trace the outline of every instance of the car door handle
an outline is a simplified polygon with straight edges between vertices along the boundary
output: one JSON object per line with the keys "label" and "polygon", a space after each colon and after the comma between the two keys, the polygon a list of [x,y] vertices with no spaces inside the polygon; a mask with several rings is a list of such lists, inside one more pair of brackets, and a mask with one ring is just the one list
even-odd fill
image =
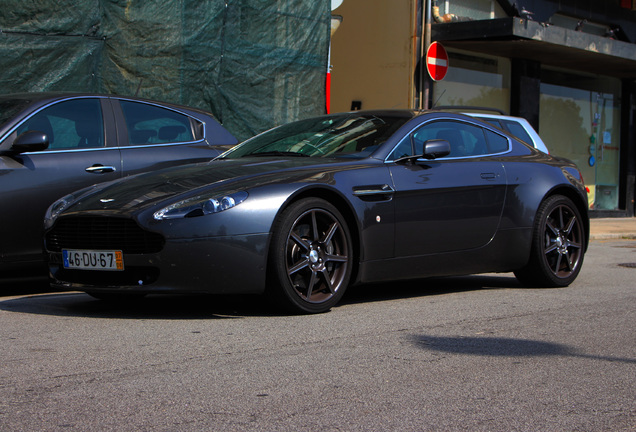
{"label": "car door handle", "polygon": [[496,178],[497,177],[495,173],[481,173],[481,178],[485,180],[491,180]]}
{"label": "car door handle", "polygon": [[96,164],[94,165],[86,168],[85,171],[89,173],[95,173],[99,174],[104,173],[115,172],[116,168],[112,166],[105,166],[100,164]]}

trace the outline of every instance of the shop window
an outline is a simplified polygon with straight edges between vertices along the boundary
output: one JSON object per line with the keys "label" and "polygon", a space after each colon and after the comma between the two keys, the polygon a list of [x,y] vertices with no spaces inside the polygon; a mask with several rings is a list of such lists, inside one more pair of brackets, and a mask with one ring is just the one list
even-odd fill
{"label": "shop window", "polygon": [[457,50],[448,50],[449,56],[449,68],[446,76],[443,81],[435,82],[433,89],[433,100],[436,106],[468,106],[494,108],[509,111],[510,89],[510,59],[488,56],[477,56]]}
{"label": "shop window", "polygon": [[481,20],[507,17],[508,16],[499,4],[497,0],[439,0],[438,2],[440,15],[444,15],[451,14],[460,19]]}
{"label": "shop window", "polygon": [[586,184],[590,190],[588,197],[590,209],[617,210],[619,201],[620,129],[620,80],[608,77],[586,76],[546,68],[542,72],[539,129],[539,133],[549,149],[551,154],[567,158],[575,162],[581,170]]}

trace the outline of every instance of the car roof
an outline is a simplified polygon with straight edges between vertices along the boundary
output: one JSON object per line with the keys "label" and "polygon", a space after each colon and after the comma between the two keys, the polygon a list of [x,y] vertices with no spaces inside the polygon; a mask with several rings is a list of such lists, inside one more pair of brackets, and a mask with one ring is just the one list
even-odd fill
{"label": "car roof", "polygon": [[43,104],[71,98],[84,97],[110,98],[121,99],[154,104],[159,104],[181,110],[195,112],[211,116],[212,114],[202,109],[171,102],[153,99],[142,98],[142,97],[100,93],[80,92],[23,92],[21,93],[10,93],[0,95],[0,100],[15,100],[17,99],[27,101],[32,104],[33,103]]}

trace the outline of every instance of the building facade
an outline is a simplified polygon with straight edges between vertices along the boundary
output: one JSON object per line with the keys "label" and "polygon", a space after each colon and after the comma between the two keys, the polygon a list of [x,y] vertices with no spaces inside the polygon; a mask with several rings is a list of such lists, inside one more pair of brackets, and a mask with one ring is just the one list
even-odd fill
{"label": "building facade", "polygon": [[[527,119],[539,133],[552,154],[568,158],[577,163],[589,188],[589,204],[592,216],[634,216],[636,165],[636,2],[620,0],[591,0],[584,2],[568,0],[418,0],[395,2],[377,0],[347,0],[332,13],[342,15],[342,24],[332,40],[332,111],[379,108],[425,108],[433,106],[474,106],[496,108]],[[428,39],[444,44],[449,54],[449,68],[444,80],[433,82],[421,65]]]}

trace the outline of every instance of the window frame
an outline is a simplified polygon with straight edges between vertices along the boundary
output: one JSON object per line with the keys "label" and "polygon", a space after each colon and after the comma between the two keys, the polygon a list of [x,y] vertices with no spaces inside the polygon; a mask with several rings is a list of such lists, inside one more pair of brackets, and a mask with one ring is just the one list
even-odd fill
{"label": "window frame", "polygon": [[[418,130],[436,122],[452,122],[467,125],[481,129],[488,151],[487,153],[478,155],[448,156],[437,158],[436,161],[474,159],[478,158],[498,156],[512,152],[512,144],[510,138],[498,131],[494,127],[489,127],[467,120],[448,117],[436,118],[427,120],[413,127],[409,131],[393,148],[385,159],[385,162],[393,162],[399,158],[396,154],[397,149],[409,141],[412,156],[414,152],[412,137]],[[507,142],[507,150],[498,152],[491,152],[489,146],[487,136],[485,132],[486,130],[504,138]],[[418,161],[425,161],[425,158],[419,158]]]}
{"label": "window frame", "polygon": [[103,143],[104,145],[100,147],[93,147],[81,148],[77,147],[57,148],[49,148],[35,152],[24,152],[24,154],[44,154],[53,153],[76,152],[99,151],[107,150],[114,148],[109,144],[113,143],[111,137],[115,135],[115,131],[113,127],[113,117],[106,97],[95,95],[75,95],[48,101],[27,114],[12,127],[4,136],[0,145],[4,145],[7,141],[13,142],[18,136],[17,132],[21,126],[43,111],[51,107],[65,102],[74,101],[82,99],[94,99],[98,101],[100,105],[102,127]]}
{"label": "window frame", "polygon": [[[116,120],[121,127],[118,127],[119,135],[119,146],[122,148],[140,148],[164,146],[186,145],[205,141],[206,131],[206,123],[192,116],[187,113],[169,106],[153,103],[147,101],[123,98],[111,98]],[[168,111],[183,117],[188,120],[187,130],[190,132],[192,139],[181,141],[150,142],[142,143],[130,143],[129,127],[122,103],[132,103],[163,110]]]}

